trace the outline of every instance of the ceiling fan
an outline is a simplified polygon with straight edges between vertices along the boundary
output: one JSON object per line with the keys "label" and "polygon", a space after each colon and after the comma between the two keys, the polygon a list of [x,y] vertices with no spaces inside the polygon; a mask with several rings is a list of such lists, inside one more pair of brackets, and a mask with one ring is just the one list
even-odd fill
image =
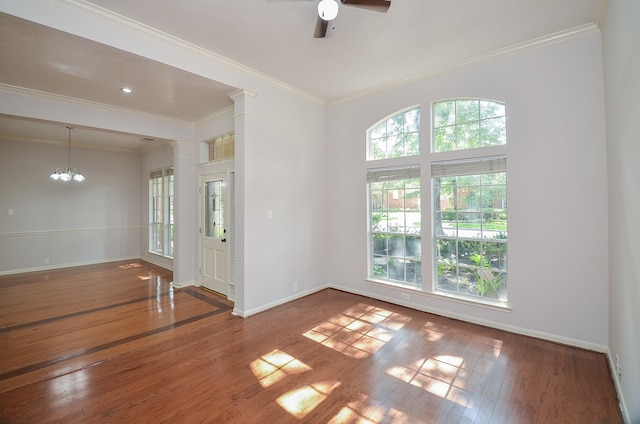
{"label": "ceiling fan", "polygon": [[[339,8],[337,0],[321,0],[318,4],[318,15],[314,34],[314,38],[325,38],[329,22],[336,18]],[[383,13],[387,12],[387,11],[390,6],[391,0],[339,0],[343,5],[348,6],[371,10]]]}

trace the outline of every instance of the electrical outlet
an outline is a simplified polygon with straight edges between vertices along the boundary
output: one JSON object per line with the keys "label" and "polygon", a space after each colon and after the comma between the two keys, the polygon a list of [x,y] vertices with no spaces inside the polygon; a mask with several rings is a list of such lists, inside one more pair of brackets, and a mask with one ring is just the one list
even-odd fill
{"label": "electrical outlet", "polygon": [[410,300],[410,295],[409,293],[401,292],[401,298],[404,300]]}
{"label": "electrical outlet", "polygon": [[298,285],[297,283],[293,283],[293,290],[294,292],[298,290]]}
{"label": "electrical outlet", "polygon": [[49,265],[49,258],[44,258],[44,265]]}

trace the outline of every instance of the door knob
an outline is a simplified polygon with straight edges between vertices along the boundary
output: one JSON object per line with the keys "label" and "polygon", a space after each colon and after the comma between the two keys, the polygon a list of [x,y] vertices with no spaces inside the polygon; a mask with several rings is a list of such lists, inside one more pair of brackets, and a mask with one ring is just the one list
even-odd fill
{"label": "door knob", "polygon": [[226,242],[226,238],[224,238],[220,240],[222,241],[220,242],[224,242],[222,243]]}

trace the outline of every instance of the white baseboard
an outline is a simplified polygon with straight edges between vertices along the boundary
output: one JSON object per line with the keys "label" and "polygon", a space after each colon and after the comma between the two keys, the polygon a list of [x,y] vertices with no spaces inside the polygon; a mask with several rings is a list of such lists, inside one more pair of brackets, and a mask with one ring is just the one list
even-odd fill
{"label": "white baseboard", "polygon": [[181,283],[173,281],[171,284],[175,289],[179,289],[187,287],[200,287],[200,285],[198,282],[191,280],[193,281],[181,282]]}
{"label": "white baseboard", "polygon": [[0,271],[0,275],[7,275],[24,273],[33,272],[46,271],[80,266],[93,265],[106,263],[113,262],[135,260],[139,259],[146,260],[146,259],[138,257],[132,256],[133,257],[110,258],[92,261],[88,261],[69,263],[61,264],[49,265],[38,267],[19,269],[4,271]]}
{"label": "white baseboard", "polygon": [[488,320],[480,319],[476,317],[455,313],[442,309],[426,307],[422,305],[380,295],[335,284],[325,284],[309,290],[297,293],[291,296],[248,310],[243,310],[234,308],[233,314],[245,318],[258,313],[328,288],[332,288],[351,293],[426,312],[480,325],[532,337],[602,353],[608,353],[608,346],[539,331]]}
{"label": "white baseboard", "polygon": [[173,271],[173,267],[167,264],[157,260],[150,256],[141,256],[139,259],[150,263],[155,265],[166,269],[170,271]]}
{"label": "white baseboard", "polygon": [[513,333],[541,339],[598,352],[605,353],[609,350],[607,346],[576,339],[566,337],[506,324],[457,313],[442,309],[426,307],[422,305],[404,301],[400,299],[383,296],[364,291],[355,290],[349,287],[332,284],[329,287],[351,293],[360,295],[426,312],[488,327],[499,329]]}
{"label": "white baseboard", "polygon": [[618,397],[619,403],[619,407],[621,411],[625,423],[631,423],[630,417],[623,394],[622,388],[619,377],[616,371],[616,367],[614,359],[611,354],[608,348],[605,356],[607,356],[612,377]]}
{"label": "white baseboard", "polygon": [[246,318],[250,316],[281,305],[317,292],[330,287],[326,284],[321,286],[308,290],[296,293],[288,297],[248,310],[241,310],[234,307],[233,314],[241,317]]}

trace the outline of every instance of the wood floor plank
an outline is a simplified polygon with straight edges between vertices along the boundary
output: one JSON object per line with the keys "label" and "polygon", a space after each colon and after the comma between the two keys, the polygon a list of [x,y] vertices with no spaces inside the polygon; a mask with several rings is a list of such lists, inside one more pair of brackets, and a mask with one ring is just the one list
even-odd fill
{"label": "wood floor plank", "polygon": [[0,423],[194,423],[502,423],[623,423],[605,355],[441,317],[336,290],[328,289],[244,319],[232,315],[230,301],[195,287],[172,292],[170,272],[139,260],[84,267],[0,278]]}

